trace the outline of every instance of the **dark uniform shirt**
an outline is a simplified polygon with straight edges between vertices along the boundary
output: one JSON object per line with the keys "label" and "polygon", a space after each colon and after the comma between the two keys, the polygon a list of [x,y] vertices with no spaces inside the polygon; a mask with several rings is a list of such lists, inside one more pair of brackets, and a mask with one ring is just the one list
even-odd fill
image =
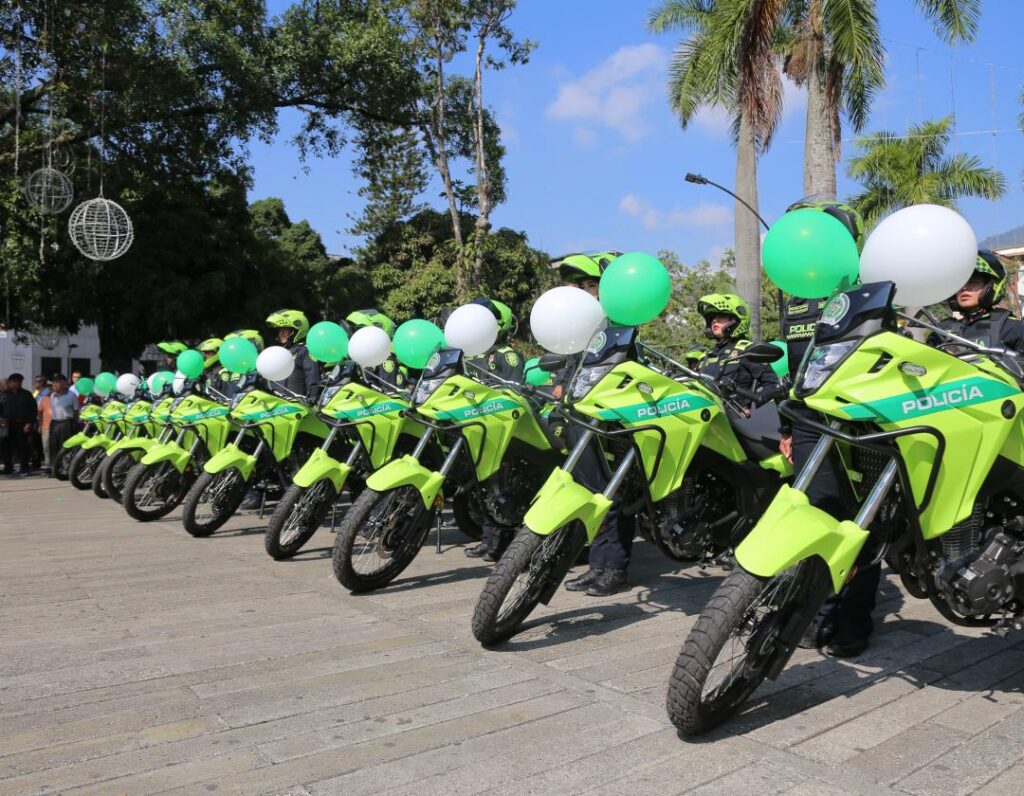
{"label": "dark uniform shirt", "polygon": [[[996,308],[991,310],[973,313],[960,319],[948,318],[941,322],[941,327],[961,337],[988,347],[1003,347],[1020,352],[1024,351],[1024,323],[1011,317],[1009,310]],[[947,339],[933,332],[926,341],[930,345],[936,345]],[[957,348],[951,344],[943,349],[957,354]]]}
{"label": "dark uniform shirt", "polygon": [[509,346],[496,346],[486,353],[475,357],[467,358],[467,362],[476,367],[468,367],[466,373],[471,378],[476,378],[479,374],[478,368],[494,374],[499,378],[510,382],[523,383],[523,361],[521,356]]}
{"label": "dark uniform shirt", "polygon": [[370,379],[370,387],[379,387],[380,383],[374,384],[373,382],[377,379],[397,389],[406,389],[408,382],[408,374],[404,367],[399,365],[394,355],[392,355],[380,365],[372,368],[363,369],[370,373],[376,379]]}
{"label": "dark uniform shirt", "polygon": [[783,339],[787,346],[790,379],[794,379],[805,354],[813,339],[816,324],[829,299],[807,299],[792,297],[785,303],[781,322]]}
{"label": "dark uniform shirt", "polygon": [[305,345],[299,342],[288,347],[294,359],[295,367],[291,375],[281,383],[286,389],[310,400],[316,400],[320,376],[319,365],[311,358]]}
{"label": "dark uniform shirt", "polygon": [[[700,372],[719,380],[724,379],[730,381],[738,388],[758,396],[757,405],[765,403],[773,398],[779,390],[780,382],[771,368],[765,365],[751,362],[740,357],[743,350],[750,345],[750,340],[719,340],[700,363]],[[745,396],[740,396],[740,403],[747,404],[750,399]]]}

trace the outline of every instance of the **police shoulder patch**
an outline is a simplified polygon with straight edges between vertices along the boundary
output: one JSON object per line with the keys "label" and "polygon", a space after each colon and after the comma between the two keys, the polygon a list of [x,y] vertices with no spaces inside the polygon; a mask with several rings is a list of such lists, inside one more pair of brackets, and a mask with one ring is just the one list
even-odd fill
{"label": "police shoulder patch", "polygon": [[506,363],[510,366],[517,366],[520,360],[518,355],[515,351],[509,350],[505,354]]}
{"label": "police shoulder patch", "polygon": [[384,371],[388,373],[392,373],[395,369],[395,365],[393,361],[389,359],[384,361],[383,366]]}

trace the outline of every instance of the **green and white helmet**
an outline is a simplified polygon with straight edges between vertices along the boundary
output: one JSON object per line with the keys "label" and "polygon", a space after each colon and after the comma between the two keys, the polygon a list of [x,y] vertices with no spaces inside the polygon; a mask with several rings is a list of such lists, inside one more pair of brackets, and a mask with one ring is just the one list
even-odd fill
{"label": "green and white helmet", "polygon": [[725,329],[725,335],[737,339],[745,339],[750,333],[750,307],[747,301],[735,294],[709,294],[698,299],[697,312],[704,318],[706,326],[706,334],[711,337],[711,316],[723,314],[733,316],[736,320]]}
{"label": "green and white helmet", "polygon": [[786,212],[802,209],[814,209],[819,210],[839,220],[852,236],[860,252],[866,239],[863,219],[860,213],[853,207],[834,199],[820,199],[816,197],[808,197],[792,204],[787,208]]}
{"label": "green and white helmet", "polygon": [[585,279],[600,280],[604,271],[615,258],[622,254],[617,251],[606,251],[604,252],[590,252],[569,254],[554,260],[553,264],[557,263],[560,277],[567,282],[578,283]]}
{"label": "green and white helmet", "polygon": [[387,316],[375,308],[355,310],[345,317],[344,324],[348,326],[350,332],[356,329],[369,326],[374,326],[383,330],[387,333],[389,337],[393,337],[397,325]]}
{"label": "green and white helmet", "polygon": [[298,343],[304,340],[310,326],[307,317],[302,311],[286,309],[273,312],[266,320],[268,326],[275,329],[284,328],[293,329],[295,332],[291,342]]}
{"label": "green and white helmet", "polygon": [[499,332],[507,333],[512,330],[515,324],[514,316],[510,307],[502,302],[490,299],[486,297],[481,296],[474,299],[471,303],[483,306],[489,310],[495,317],[498,322]]}
{"label": "green and white helmet", "polygon": [[979,249],[974,274],[980,274],[986,278],[987,286],[979,299],[980,306],[986,309],[990,309],[997,304],[1005,295],[1008,281],[1006,269],[996,253],[988,249]]}

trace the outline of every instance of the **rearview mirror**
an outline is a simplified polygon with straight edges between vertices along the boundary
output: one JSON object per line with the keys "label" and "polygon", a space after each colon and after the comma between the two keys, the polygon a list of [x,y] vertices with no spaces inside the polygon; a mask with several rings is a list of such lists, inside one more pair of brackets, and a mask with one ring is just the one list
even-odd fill
{"label": "rearview mirror", "polygon": [[542,370],[549,373],[564,369],[568,363],[567,357],[563,355],[551,353],[546,353],[540,357],[538,367]]}
{"label": "rearview mirror", "polygon": [[740,355],[743,358],[756,363],[769,364],[783,358],[784,352],[781,348],[770,343],[758,342],[752,344],[743,350]]}

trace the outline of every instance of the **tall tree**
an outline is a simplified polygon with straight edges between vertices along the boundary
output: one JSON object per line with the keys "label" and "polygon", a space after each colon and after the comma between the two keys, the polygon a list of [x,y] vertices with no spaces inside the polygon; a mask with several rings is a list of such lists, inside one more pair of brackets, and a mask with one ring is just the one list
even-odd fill
{"label": "tall tree", "polygon": [[[649,14],[648,27],[655,32],[679,31],[687,35],[676,48],[670,70],[669,100],[685,129],[700,109],[711,106],[725,108],[733,117],[734,142],[737,150],[735,189],[738,196],[756,210],[758,206],[757,181],[757,154],[769,146],[782,111],[782,87],[780,65],[776,49],[784,0],[666,0]],[[760,300],[761,270],[758,219],[740,201],[736,203],[734,217],[737,291],[752,305],[752,333],[760,334]]]}
{"label": "tall tree", "polygon": [[[867,120],[872,99],[883,86],[885,49],[878,24],[877,0],[788,0],[784,12],[790,35],[786,72],[799,84],[806,84],[808,92],[805,131],[804,167],[804,191],[806,195],[836,197],[836,164],[839,158],[842,133],[841,113],[845,113],[856,131],[862,130]],[[931,23],[937,35],[950,44],[970,42],[976,34],[982,0],[914,0],[914,5]]]}
{"label": "tall tree", "polygon": [[850,198],[850,203],[860,211],[870,228],[888,213],[913,204],[927,203],[956,208],[958,199],[965,197],[980,197],[996,201],[1006,193],[1007,184],[1004,175],[996,169],[984,166],[978,157],[963,153],[947,154],[952,132],[953,116],[949,116],[937,121],[929,121],[911,127],[905,136],[885,131],[858,139],[859,153],[850,160],[847,169],[849,176],[861,182],[864,190]]}

